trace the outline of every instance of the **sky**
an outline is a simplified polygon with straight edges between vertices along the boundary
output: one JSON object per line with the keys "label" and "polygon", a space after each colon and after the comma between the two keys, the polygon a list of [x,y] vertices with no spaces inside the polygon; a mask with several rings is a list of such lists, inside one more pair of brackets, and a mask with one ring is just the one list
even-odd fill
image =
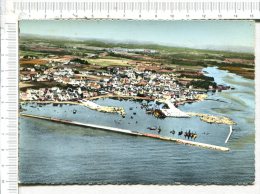
{"label": "sky", "polygon": [[247,21],[243,20],[237,21],[216,20],[196,21],[137,21],[129,20],[125,21],[121,20],[22,20],[19,24],[21,35],[28,34],[44,36],[64,37],[74,39],[90,39],[120,42],[154,43],[168,46],[187,47],[191,48],[224,50],[243,51],[253,52],[254,46],[254,31],[255,27],[253,21]]}

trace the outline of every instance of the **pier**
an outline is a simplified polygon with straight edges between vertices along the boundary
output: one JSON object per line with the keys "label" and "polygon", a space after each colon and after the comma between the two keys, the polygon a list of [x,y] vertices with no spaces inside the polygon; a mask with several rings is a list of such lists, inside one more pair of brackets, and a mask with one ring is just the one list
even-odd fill
{"label": "pier", "polygon": [[124,134],[135,136],[141,136],[156,139],[167,141],[171,141],[177,143],[187,145],[199,147],[203,148],[216,150],[221,151],[225,151],[223,152],[229,151],[229,148],[225,147],[202,143],[186,140],[174,138],[166,137],[154,134],[138,132],[125,129],[116,128],[112,127],[98,125],[92,124],[83,123],[75,121],[66,120],[55,118],[42,116],[20,113],[20,117],[21,116],[33,118],[51,121],[60,123],[73,125],[85,127],[88,127],[101,130],[114,132]]}
{"label": "pier", "polygon": [[230,131],[225,141],[225,143],[227,143],[233,131],[232,126],[231,124],[230,126]]}

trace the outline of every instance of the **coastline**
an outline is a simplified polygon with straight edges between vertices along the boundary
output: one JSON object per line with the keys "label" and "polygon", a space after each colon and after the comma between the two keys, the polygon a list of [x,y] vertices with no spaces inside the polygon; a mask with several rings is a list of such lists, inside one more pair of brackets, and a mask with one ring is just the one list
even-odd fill
{"label": "coastline", "polygon": [[[83,106],[87,107],[87,108],[101,112],[110,113],[117,113],[121,115],[123,117],[125,117],[126,113],[124,109],[125,108],[120,107],[110,106],[102,106],[88,100],[82,100],[77,102],[69,101],[23,101],[19,103],[23,104],[28,103],[47,104],[69,104]],[[192,116],[199,117],[200,117],[200,120],[204,122],[210,123],[230,125],[235,125],[236,123],[231,119],[227,117],[221,116],[216,116],[207,114],[191,112],[186,112],[189,116],[194,117]],[[137,98],[139,97],[130,98],[130,96],[123,98],[126,99],[142,100],[147,99],[143,97]],[[198,101],[202,101],[206,99],[206,95],[202,95],[196,100]],[[121,98],[123,97],[115,96],[109,96],[112,98]],[[158,101],[163,103],[166,101],[164,100],[158,100]],[[182,102],[182,104],[186,103],[187,102]],[[98,99],[100,98],[96,98],[94,99]]]}
{"label": "coastline", "polygon": [[101,112],[112,113],[117,113],[123,116],[125,115],[125,112],[123,108],[119,107],[103,106],[102,106],[99,105],[95,107],[90,105],[86,103],[81,102],[65,101],[22,101],[21,104],[28,103],[46,104],[68,104],[84,106],[89,108],[93,110],[96,110]]}

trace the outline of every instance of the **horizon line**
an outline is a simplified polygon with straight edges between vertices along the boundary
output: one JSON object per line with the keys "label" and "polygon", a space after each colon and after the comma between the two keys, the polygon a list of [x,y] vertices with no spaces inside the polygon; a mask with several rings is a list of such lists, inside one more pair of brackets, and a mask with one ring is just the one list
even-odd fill
{"label": "horizon line", "polygon": [[154,45],[167,47],[174,48],[194,49],[199,50],[218,51],[230,52],[241,53],[255,54],[255,48],[253,45],[252,47],[248,46],[230,46],[233,48],[241,48],[239,49],[233,49],[227,48],[229,46],[224,46],[227,47],[222,49],[220,47],[222,46],[215,46],[215,49],[211,47],[215,45],[209,45],[207,46],[212,48],[202,48],[189,46],[173,45],[160,44],[160,43],[144,41],[143,42],[131,40],[127,41],[111,40],[99,38],[91,38],[77,37],[61,36],[49,35],[45,35],[26,33],[19,33],[19,36],[27,36],[43,38],[49,38],[61,40],[68,39],[72,41],[79,41],[77,42],[84,41],[93,41],[105,43],[119,44],[140,45],[144,44],[145,45]]}

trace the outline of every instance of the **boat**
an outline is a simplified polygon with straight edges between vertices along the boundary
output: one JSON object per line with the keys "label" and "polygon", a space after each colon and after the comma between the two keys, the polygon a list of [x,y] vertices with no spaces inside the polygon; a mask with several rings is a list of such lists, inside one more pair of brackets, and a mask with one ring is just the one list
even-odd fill
{"label": "boat", "polygon": [[166,118],[166,116],[160,109],[156,109],[153,111],[153,115],[157,118]]}

